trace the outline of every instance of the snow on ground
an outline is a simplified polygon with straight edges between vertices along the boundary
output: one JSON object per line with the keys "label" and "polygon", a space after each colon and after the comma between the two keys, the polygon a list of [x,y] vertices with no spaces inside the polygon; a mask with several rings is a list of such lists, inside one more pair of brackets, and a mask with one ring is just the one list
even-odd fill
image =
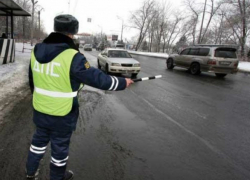
{"label": "snow on ground", "polygon": [[238,64],[238,69],[245,72],[250,72],[250,62],[246,62],[240,61],[239,66]]}
{"label": "snow on ground", "polygon": [[[5,64],[1,64],[0,67],[0,87],[1,85],[0,92],[0,101],[10,93],[14,92],[15,90],[26,83],[28,83],[28,68],[31,54],[31,50],[25,49],[24,53],[21,52],[23,47],[23,43],[16,43],[16,47],[15,62],[13,63]],[[25,44],[25,48],[33,49],[32,48],[32,46]]]}
{"label": "snow on ground", "polygon": [[[150,53],[146,52],[134,51],[127,51],[130,52],[128,53],[141,55],[153,57],[168,58],[169,55],[168,54],[160,53]],[[246,62],[240,61],[238,67],[239,71],[248,72],[250,72],[250,62]]]}

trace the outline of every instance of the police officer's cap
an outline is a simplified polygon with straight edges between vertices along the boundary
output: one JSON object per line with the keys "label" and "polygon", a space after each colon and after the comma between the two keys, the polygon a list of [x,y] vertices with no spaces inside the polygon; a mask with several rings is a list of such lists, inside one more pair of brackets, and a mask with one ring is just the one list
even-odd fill
{"label": "police officer's cap", "polygon": [[72,34],[77,34],[79,26],[79,23],[77,19],[73,16],[68,14],[63,14],[65,15],[59,15],[54,18],[54,31],[63,33]]}

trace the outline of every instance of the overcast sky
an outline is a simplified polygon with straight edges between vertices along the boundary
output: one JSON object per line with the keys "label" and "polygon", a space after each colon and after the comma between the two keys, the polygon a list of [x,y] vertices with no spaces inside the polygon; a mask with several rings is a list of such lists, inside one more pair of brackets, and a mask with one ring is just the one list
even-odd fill
{"label": "overcast sky", "polygon": [[[118,34],[120,40],[122,21],[118,19],[118,17],[123,18],[125,23],[128,23],[129,18],[131,12],[139,8],[144,0],[38,0],[39,5],[45,9],[41,13],[41,18],[44,24],[46,32],[49,33],[53,31],[53,20],[55,16],[60,14],[67,13],[74,15],[79,21],[80,26],[79,33],[83,32],[92,33],[97,33],[102,31],[109,35],[114,34]],[[124,30],[123,39],[129,39],[133,36],[135,36],[137,31],[128,28]],[[183,0],[165,0],[168,1],[172,4],[172,7],[178,8]],[[89,23],[87,22],[87,18],[91,18],[93,22]],[[157,0],[158,2],[162,2],[164,0]]]}

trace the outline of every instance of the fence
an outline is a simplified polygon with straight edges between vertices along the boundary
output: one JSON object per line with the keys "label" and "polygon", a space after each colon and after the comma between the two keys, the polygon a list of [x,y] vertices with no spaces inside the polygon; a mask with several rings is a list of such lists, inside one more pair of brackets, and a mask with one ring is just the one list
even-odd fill
{"label": "fence", "polygon": [[31,44],[29,40],[21,39],[16,39],[16,43],[18,44],[16,48],[16,52],[20,52],[24,53],[26,52],[30,53],[32,51],[33,47],[32,45],[31,47]]}

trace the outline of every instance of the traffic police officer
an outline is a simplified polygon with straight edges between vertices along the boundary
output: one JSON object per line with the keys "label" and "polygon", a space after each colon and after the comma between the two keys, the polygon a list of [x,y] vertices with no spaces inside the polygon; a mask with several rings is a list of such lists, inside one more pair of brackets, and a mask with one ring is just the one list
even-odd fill
{"label": "traffic police officer", "polygon": [[78,90],[82,88],[83,83],[93,87],[104,90],[116,91],[123,90],[134,82],[130,79],[110,76],[95,68],[91,67],[85,57],[79,51],[73,41],[73,35],[77,33],[79,24],[77,19],[70,15],[60,15],[54,18],[54,32],[49,35],[42,43],[36,45],[32,52],[29,73],[29,79],[31,90],[33,93],[33,105],[34,109],[33,116],[33,120],[36,126],[36,131],[34,134],[29,151],[26,168],[27,179],[33,179],[37,177],[39,163],[43,156],[47,148],[48,143],[51,142],[50,180],[64,180],[73,179],[73,171],[66,171],[66,165],[69,158],[68,154],[70,139],[73,131],[75,130],[79,112],[77,96]]}

